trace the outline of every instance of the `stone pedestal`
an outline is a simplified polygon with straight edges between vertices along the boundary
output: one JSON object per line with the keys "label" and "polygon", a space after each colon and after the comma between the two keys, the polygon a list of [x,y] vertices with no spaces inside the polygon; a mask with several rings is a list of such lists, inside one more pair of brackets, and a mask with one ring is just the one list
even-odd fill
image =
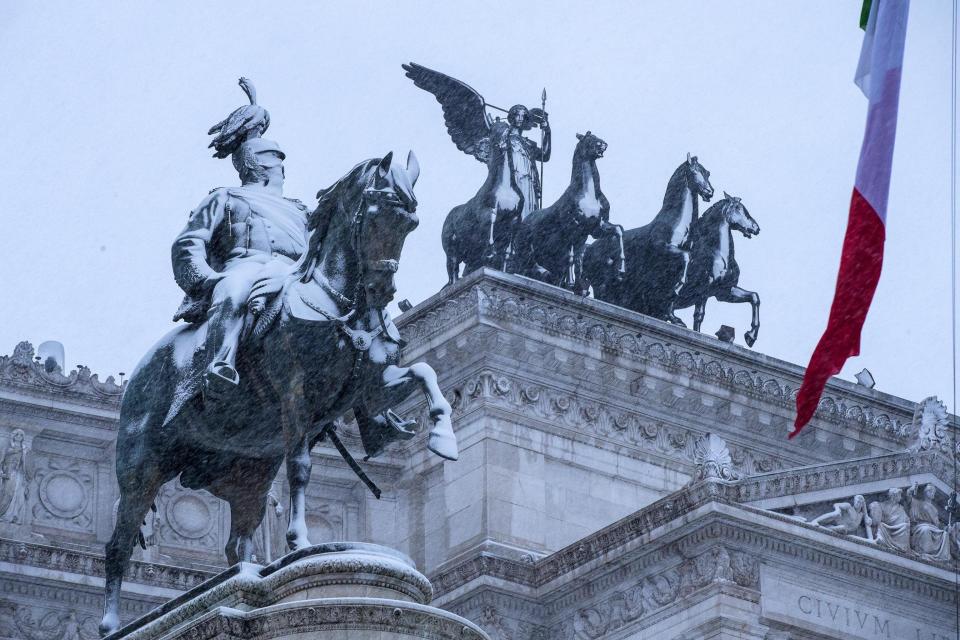
{"label": "stone pedestal", "polygon": [[313,546],[289,554],[266,566],[244,563],[232,567],[112,634],[107,640],[198,640],[210,638],[293,640],[404,640],[413,638],[439,640],[490,640],[481,629],[464,618],[428,605],[432,597],[432,586],[405,555],[383,546],[363,543],[332,543]]}

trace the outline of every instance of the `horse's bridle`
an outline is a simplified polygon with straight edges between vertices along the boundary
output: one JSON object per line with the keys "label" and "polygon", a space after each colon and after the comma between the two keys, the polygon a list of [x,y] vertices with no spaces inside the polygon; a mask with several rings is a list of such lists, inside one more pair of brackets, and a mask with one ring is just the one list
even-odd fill
{"label": "horse's bridle", "polygon": [[[356,256],[359,267],[359,271],[352,298],[334,288],[327,278],[321,275],[315,279],[324,291],[347,309],[347,313],[340,317],[333,316],[301,296],[305,304],[334,323],[346,333],[358,351],[365,351],[370,345],[373,338],[382,333],[388,335],[382,308],[376,308],[380,327],[373,332],[364,332],[348,328],[347,324],[357,313],[365,276],[368,271],[379,271],[397,273],[399,261],[395,259],[366,260],[362,250],[361,239],[366,218],[364,214],[368,196],[383,196],[387,192],[373,188],[365,188],[357,208],[352,217],[350,238],[351,248]],[[358,333],[367,334],[361,337]]]}

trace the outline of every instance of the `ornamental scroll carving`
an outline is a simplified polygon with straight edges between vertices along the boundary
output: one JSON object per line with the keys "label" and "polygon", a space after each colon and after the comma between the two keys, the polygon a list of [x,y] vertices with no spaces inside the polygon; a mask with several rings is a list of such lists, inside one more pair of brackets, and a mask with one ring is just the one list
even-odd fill
{"label": "ornamental scroll carving", "polygon": [[[484,372],[460,384],[446,394],[454,409],[454,416],[460,416],[480,406],[500,406],[552,425],[631,445],[644,450],[681,459],[694,463],[697,432],[657,421],[644,415],[557,389],[494,372]],[[763,473],[784,468],[783,459],[740,447],[728,448],[730,466],[724,467],[728,475],[735,466],[738,472]],[[419,414],[408,416],[423,421],[427,419],[425,404],[418,404]]]}

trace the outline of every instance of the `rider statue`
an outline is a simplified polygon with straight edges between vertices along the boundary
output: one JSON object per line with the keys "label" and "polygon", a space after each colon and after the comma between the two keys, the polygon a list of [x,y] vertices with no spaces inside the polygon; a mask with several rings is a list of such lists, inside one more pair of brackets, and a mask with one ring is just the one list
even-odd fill
{"label": "rider statue", "polygon": [[269,113],[257,104],[255,89],[249,80],[241,78],[239,82],[250,102],[210,129],[209,134],[216,135],[209,146],[215,149],[214,157],[223,158],[230,155],[242,186],[214,189],[190,215],[186,226],[172,245],[173,276],[187,295],[173,318],[193,323],[207,322],[206,361],[203,384],[205,398],[218,398],[237,386],[236,354],[247,308],[248,297],[255,280],[287,272],[306,249],[306,207],[299,201],[283,197],[285,155],[276,143],[261,137],[269,125]]}

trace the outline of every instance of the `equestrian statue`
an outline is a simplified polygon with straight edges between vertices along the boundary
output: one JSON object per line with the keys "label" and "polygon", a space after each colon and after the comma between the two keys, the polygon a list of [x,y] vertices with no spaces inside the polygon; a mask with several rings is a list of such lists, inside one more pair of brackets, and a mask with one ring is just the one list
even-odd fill
{"label": "equestrian statue", "polygon": [[709,179],[710,172],[702,166],[696,157],[687,153],[687,158],[673,173],[668,183],[661,209],[652,221],[644,226],[623,232],[623,251],[626,257],[626,272],[621,280],[609,266],[617,261],[620,250],[615,237],[602,238],[593,243],[586,249],[584,259],[584,275],[592,283],[596,298],[666,321],[683,326],[683,322],[674,312],[678,297],[686,281],[690,258],[690,230],[698,216],[699,198],[709,201],[714,194]]}
{"label": "equestrian statue", "polygon": [[[457,148],[487,165],[488,177],[474,197],[467,202],[452,209],[445,220],[441,238],[446,257],[448,285],[460,278],[460,265],[464,264],[464,274],[485,266],[506,270],[512,254],[512,245],[517,225],[540,205],[541,183],[535,162],[549,162],[551,151],[551,135],[547,112],[542,108],[529,109],[519,103],[507,110],[488,104],[479,93],[464,83],[444,74],[411,62],[402,66],[407,76],[420,88],[432,93],[441,104],[447,130]],[[537,125],[541,131],[540,145],[522,134]],[[486,111],[487,106],[507,113],[506,122],[492,118]],[[545,106],[545,91],[541,100]]]}
{"label": "equestrian statue", "polygon": [[747,346],[754,346],[760,326],[759,315],[760,300],[757,293],[743,289],[738,286],[740,271],[734,256],[734,244],[733,231],[737,231],[748,239],[760,232],[759,226],[739,199],[724,192],[724,198],[713,205],[693,224],[691,235],[691,256],[685,283],[680,292],[674,308],[680,309],[694,306],[694,330],[700,331],[708,298],[713,297],[722,302],[740,303],[749,302],[752,308],[751,329],[743,335]]}
{"label": "equestrian statue", "polygon": [[282,197],[284,155],[276,143],[261,139],[269,124],[269,114],[257,104],[251,83],[241,80],[251,102],[211,129],[216,157],[231,156],[243,182],[240,187],[214,190],[193,213],[173,249],[174,273],[188,295],[177,316],[189,321],[170,331],[144,356],[131,377],[122,400],[116,450],[120,498],[114,532],[106,547],[105,608],[99,631],[105,635],[118,629],[121,582],[143,521],[162,485],[178,476],[185,488],[205,489],[230,504],[231,526],[225,552],[229,564],[252,559],[254,534],[263,517],[271,483],[285,459],[291,497],[287,542],[292,551],[309,545],[305,516],[305,491],[311,472],[310,449],[317,440],[328,437],[372,489],[336,435],[335,420],[352,409],[367,455],[376,456],[391,442],[414,437],[413,422],[400,420],[389,408],[418,388],[425,395],[431,422],[428,449],[451,461],[459,457],[449,406],[438,385],[435,372],[424,363],[400,367],[402,339],[385,309],[395,293],[394,277],[406,235],[417,226],[415,186],[420,170],[412,151],[404,164],[390,154],[359,163],[331,187],[320,191],[314,211]]}
{"label": "equestrian statue", "polygon": [[624,271],[623,228],[609,222],[610,204],[601,190],[596,160],[603,157],[607,143],[587,130],[586,134],[577,134],[578,142],[574,151],[571,182],[559,199],[549,207],[535,211],[520,222],[514,240],[514,259],[509,267],[511,271],[586,295],[591,284],[583,278],[583,258],[588,236],[596,238],[610,237],[620,248],[610,268],[612,278],[622,277]]}

